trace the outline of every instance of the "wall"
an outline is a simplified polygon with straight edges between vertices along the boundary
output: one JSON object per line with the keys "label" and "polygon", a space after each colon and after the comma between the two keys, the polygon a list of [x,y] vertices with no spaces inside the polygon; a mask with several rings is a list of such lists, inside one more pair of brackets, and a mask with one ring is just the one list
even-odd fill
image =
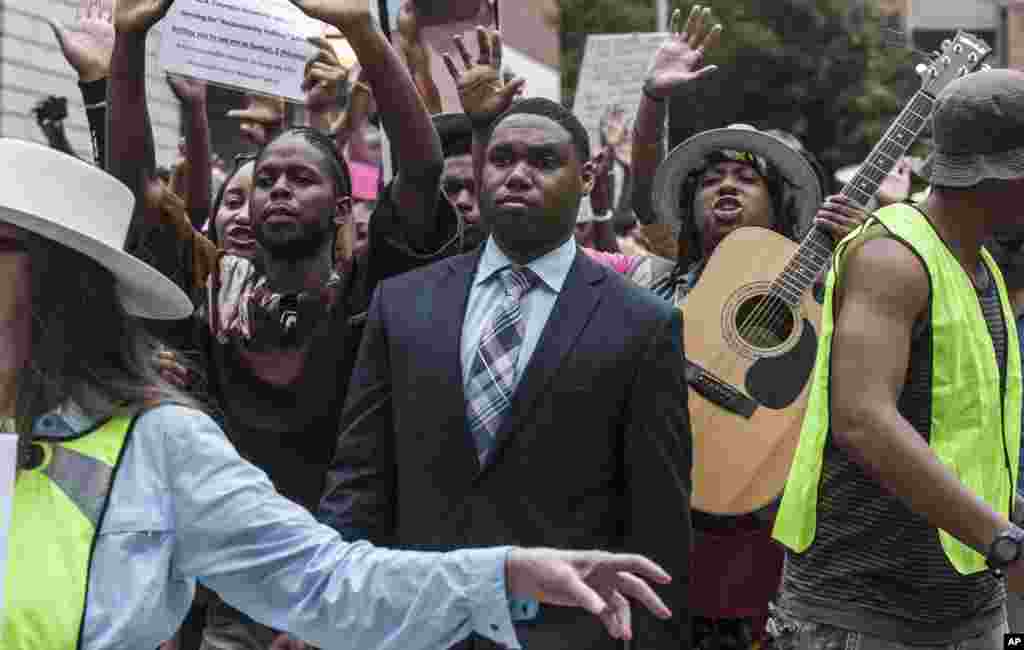
{"label": "wall", "polygon": [[[31,111],[36,103],[50,95],[67,97],[69,114],[65,124],[69,140],[78,155],[91,161],[92,151],[88,128],[76,74],[61,54],[56,38],[44,19],[47,14],[64,21],[73,21],[79,3],[68,0],[0,0],[0,54],[0,135],[46,143]],[[179,104],[164,81],[157,64],[156,55],[159,48],[159,33],[155,31],[149,38],[147,68],[147,91],[156,144],[157,164],[170,165],[175,161],[180,127]]]}

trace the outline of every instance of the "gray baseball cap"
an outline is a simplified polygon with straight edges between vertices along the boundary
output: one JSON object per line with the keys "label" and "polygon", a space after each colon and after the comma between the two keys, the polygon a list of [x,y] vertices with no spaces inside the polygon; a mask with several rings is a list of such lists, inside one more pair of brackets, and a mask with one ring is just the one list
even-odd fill
{"label": "gray baseball cap", "polygon": [[933,116],[934,149],[922,169],[922,174],[932,185],[952,187],[971,187],[987,179],[1011,180],[1024,177],[1024,72],[1006,69],[994,69],[969,74],[949,84],[938,96]]}

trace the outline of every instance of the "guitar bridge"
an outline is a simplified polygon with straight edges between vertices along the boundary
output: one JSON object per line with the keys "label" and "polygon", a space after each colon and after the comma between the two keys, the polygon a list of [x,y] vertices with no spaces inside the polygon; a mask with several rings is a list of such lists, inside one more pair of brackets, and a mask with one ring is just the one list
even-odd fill
{"label": "guitar bridge", "polygon": [[688,384],[699,394],[706,399],[724,409],[748,419],[752,417],[758,406],[757,402],[748,397],[738,389],[691,361],[687,360],[686,365],[686,379]]}

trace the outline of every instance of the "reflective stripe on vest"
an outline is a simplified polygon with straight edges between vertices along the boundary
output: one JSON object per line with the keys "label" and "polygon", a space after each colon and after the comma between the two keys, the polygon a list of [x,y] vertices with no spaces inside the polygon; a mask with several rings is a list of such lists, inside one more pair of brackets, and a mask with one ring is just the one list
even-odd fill
{"label": "reflective stripe on vest", "polygon": [[0,630],[0,648],[7,650],[72,649],[78,647],[85,614],[91,557],[118,465],[136,415],[119,415],[77,438],[64,440],[36,440],[45,452],[43,464],[36,468],[20,471],[15,486],[9,542],[3,620]]}
{"label": "reflective stripe on vest", "polygon": [[[833,330],[833,297],[846,250],[853,241],[880,235],[894,236],[910,246],[922,260],[929,274],[932,351],[930,446],[936,455],[971,491],[1004,516],[1008,515],[1018,475],[1022,398],[1020,350],[1014,316],[1001,273],[987,251],[982,250],[982,259],[998,289],[1006,330],[1006,378],[1004,390],[989,330],[973,283],[926,218],[909,204],[895,204],[878,211],[866,224],[839,243],[827,279],[819,345],[809,401],[799,441],[773,531],[774,538],[795,552],[804,552],[814,540],[823,454],[830,427],[830,360]],[[941,544],[952,565],[963,575],[987,569],[984,557],[941,530]]]}

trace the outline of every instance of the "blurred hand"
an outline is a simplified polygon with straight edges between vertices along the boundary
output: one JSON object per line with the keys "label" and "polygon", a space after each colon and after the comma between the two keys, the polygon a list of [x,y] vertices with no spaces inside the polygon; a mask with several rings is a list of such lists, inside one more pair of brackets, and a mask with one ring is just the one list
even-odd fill
{"label": "blurred hand", "polygon": [[717,66],[701,66],[705,53],[718,42],[722,29],[721,25],[711,23],[711,10],[700,5],[694,5],[684,27],[680,28],[681,12],[677,9],[673,12],[671,24],[671,34],[656,51],[646,77],[645,92],[662,99],[680,93],[688,83],[716,70]]}
{"label": "blurred hand", "polygon": [[830,233],[837,242],[844,238],[866,221],[869,215],[864,211],[857,207],[843,195],[838,194],[827,197],[824,203],[815,216],[814,223],[822,227]]}
{"label": "blurred hand", "polygon": [[112,20],[113,0],[81,0],[75,22],[68,25],[62,25],[51,19],[46,19],[57,39],[65,58],[77,73],[81,82],[95,81],[109,76],[110,62],[114,46],[115,32]]}
{"label": "blurred hand", "polygon": [[612,637],[618,639],[632,639],[630,602],[627,597],[637,600],[659,618],[666,619],[673,615],[643,578],[665,585],[672,580],[660,567],[642,556],[609,553],[598,551],[565,551],[543,549],[515,549],[509,554],[506,566],[507,587],[511,598],[524,600],[531,599],[548,604],[582,608],[599,617]]}
{"label": "blurred hand", "polygon": [[877,197],[880,207],[904,201],[909,197],[911,185],[911,158],[905,156],[897,163],[895,168],[884,178],[879,187]]}
{"label": "blurred hand", "polygon": [[522,92],[526,81],[518,77],[506,85],[500,75],[502,52],[501,36],[497,31],[478,26],[477,31],[479,50],[477,64],[473,63],[461,36],[455,36],[453,40],[464,64],[465,69],[460,73],[450,55],[446,52],[443,56],[445,63],[458,89],[460,100],[464,111],[475,124],[488,124],[510,107],[518,94]]}
{"label": "blurred hand", "polygon": [[118,32],[129,33],[145,33],[164,17],[172,4],[174,0],[117,0],[114,11],[114,24]]}
{"label": "blurred hand", "polygon": [[316,49],[315,53],[306,62],[303,81],[301,88],[305,94],[305,104],[308,109],[315,112],[320,112],[330,109],[336,108],[338,92],[341,82],[348,78],[351,71],[342,64],[329,40],[318,36],[307,39]]}
{"label": "blurred hand", "polygon": [[190,372],[178,359],[174,352],[169,350],[164,349],[157,352],[156,365],[157,369],[162,377],[176,387],[182,390],[187,390],[191,383],[191,376]]}
{"label": "blurred hand", "polygon": [[206,82],[175,75],[167,74],[166,79],[169,86],[177,98],[182,104],[190,107],[205,104],[207,96],[207,86]]}

